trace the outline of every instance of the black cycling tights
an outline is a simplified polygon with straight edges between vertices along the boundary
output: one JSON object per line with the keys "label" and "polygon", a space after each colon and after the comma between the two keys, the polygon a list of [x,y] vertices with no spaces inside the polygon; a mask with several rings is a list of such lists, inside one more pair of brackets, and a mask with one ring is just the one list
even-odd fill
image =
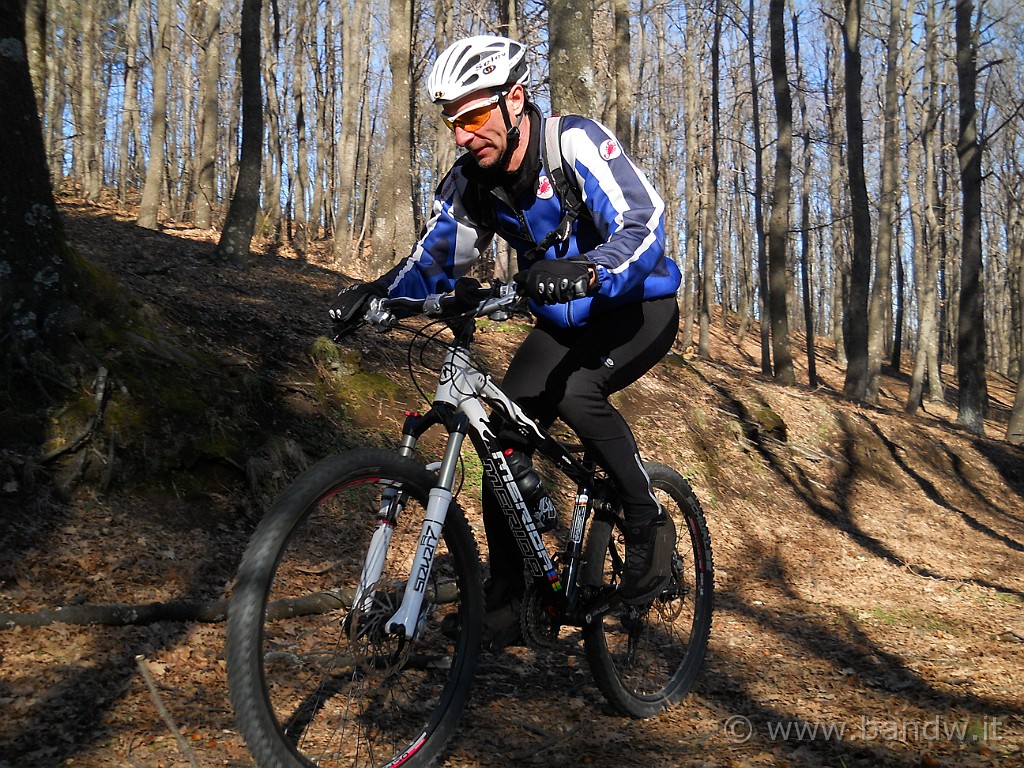
{"label": "black cycling tights", "polygon": [[[678,330],[679,314],[674,295],[669,297],[631,304],[593,318],[587,326],[567,329],[540,322],[532,329],[512,359],[503,381],[503,389],[546,429],[558,416],[570,426],[609,474],[623,501],[625,517],[634,524],[652,520],[658,509],[630,427],[608,399],[611,394],[628,386],[649,370],[670,350]],[[492,554],[492,573],[498,564],[494,557],[508,529],[496,508],[492,494],[484,492],[484,518]],[[500,434],[509,446],[516,445],[515,435]]]}

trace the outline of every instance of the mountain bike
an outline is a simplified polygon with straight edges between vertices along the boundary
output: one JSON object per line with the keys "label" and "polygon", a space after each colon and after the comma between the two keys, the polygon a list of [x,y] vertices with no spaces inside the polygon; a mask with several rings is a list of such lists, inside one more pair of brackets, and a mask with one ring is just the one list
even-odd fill
{"label": "mountain bike", "polygon": [[[413,375],[414,349],[441,348],[432,405],[424,413],[408,413],[397,449],[356,449],[328,457],[305,471],[288,487],[260,523],[245,551],[230,599],[226,651],[230,692],[239,727],[258,766],[427,766],[437,762],[468,701],[480,650],[485,607],[478,545],[458,497],[465,474],[461,456],[466,436],[470,440],[533,577],[521,607],[522,632],[530,644],[558,644],[562,630],[580,636],[594,679],[606,699],[625,716],[648,719],[684,697],[695,682],[705,653],[712,618],[713,568],[710,538],[702,508],[685,478],[665,465],[645,463],[656,494],[678,532],[669,585],[647,605],[626,605],[616,596],[624,558],[622,510],[612,483],[582,447],[558,439],[531,420],[470,355],[478,318],[504,319],[524,305],[514,286],[495,284],[469,311],[452,296],[373,299],[362,321],[380,332],[403,326],[395,316],[426,315],[436,321],[413,331],[408,364]],[[516,483],[496,434],[502,420],[551,463],[574,500],[567,528],[554,545],[546,543]],[[417,448],[421,437],[434,426],[446,431],[441,459],[428,463]]]}

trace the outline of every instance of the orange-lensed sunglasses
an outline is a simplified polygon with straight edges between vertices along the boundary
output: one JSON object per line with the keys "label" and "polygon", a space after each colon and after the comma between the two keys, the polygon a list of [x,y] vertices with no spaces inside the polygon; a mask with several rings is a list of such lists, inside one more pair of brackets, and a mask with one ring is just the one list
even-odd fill
{"label": "orange-lensed sunglasses", "polygon": [[487,121],[491,112],[503,94],[498,93],[488,99],[484,103],[472,106],[453,116],[442,113],[442,121],[453,133],[457,127],[469,132],[474,133],[482,128]]}

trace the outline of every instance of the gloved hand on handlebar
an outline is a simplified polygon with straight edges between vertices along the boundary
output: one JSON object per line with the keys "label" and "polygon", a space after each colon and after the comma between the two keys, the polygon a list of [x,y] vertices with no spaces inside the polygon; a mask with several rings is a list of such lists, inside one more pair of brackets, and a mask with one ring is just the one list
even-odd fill
{"label": "gloved hand on handlebar", "polygon": [[480,302],[490,291],[490,289],[484,289],[479,280],[471,277],[460,277],[455,282],[454,287],[452,292],[456,302],[456,310],[464,312],[476,308]]}
{"label": "gloved hand on handlebar", "polygon": [[519,273],[515,276],[516,282],[523,287],[529,297],[540,304],[552,304],[563,303],[596,293],[600,285],[594,265],[585,259],[576,258],[572,259],[543,259],[536,262],[527,270]]}
{"label": "gloved hand on handlebar", "polygon": [[341,290],[331,303],[329,309],[329,314],[332,320],[336,325],[343,326],[349,325],[357,321],[366,310],[366,305],[372,297],[382,297],[386,295],[384,288],[377,283],[368,282],[366,283],[356,283]]}

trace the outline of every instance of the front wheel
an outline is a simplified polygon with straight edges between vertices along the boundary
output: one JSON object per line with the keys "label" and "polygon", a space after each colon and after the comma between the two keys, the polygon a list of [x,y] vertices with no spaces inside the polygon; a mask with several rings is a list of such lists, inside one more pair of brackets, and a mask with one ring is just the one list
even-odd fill
{"label": "front wheel", "polygon": [[[625,715],[648,719],[684,697],[692,687],[703,661],[711,628],[713,595],[713,565],[711,543],[703,511],[686,479],[665,465],[645,463],[655,493],[675,527],[677,536],[670,585],[648,605],[618,606],[583,628],[584,646],[595,681],[607,700]],[[596,518],[590,527],[580,582],[593,585],[618,585],[625,555],[621,533],[609,522]]]}
{"label": "front wheel", "polygon": [[[357,450],[326,459],[299,476],[261,522],[244,555],[229,606],[226,653],[230,694],[240,729],[258,766],[429,766],[438,758],[467,701],[477,661],[483,606],[477,547],[463,513],[454,500],[449,506],[443,533],[434,555],[415,634],[410,640],[387,626],[402,599],[435,476],[414,461],[383,450]],[[373,538],[381,575],[372,584],[360,586],[364,562],[380,517],[401,507],[385,551],[379,544],[386,534]]]}

